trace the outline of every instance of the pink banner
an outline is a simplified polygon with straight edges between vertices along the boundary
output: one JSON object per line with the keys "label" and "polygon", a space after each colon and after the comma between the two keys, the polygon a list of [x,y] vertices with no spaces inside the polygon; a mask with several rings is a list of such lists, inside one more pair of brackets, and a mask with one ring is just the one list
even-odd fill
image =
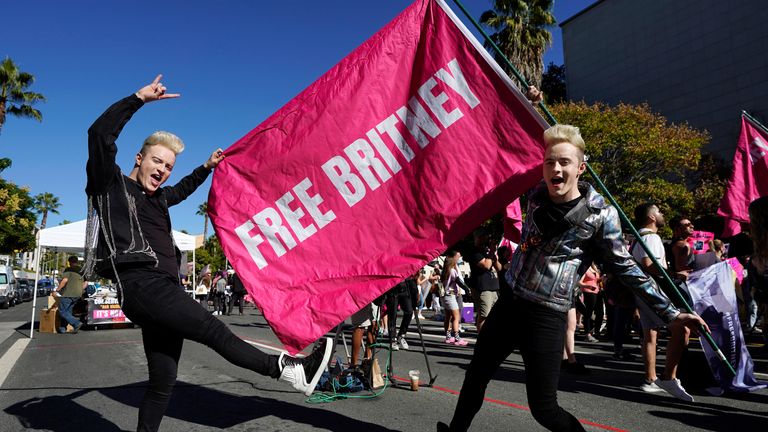
{"label": "pink banner", "polygon": [[541,179],[542,137],[545,123],[480,45],[441,0],[419,0],[286,105],[225,151],[227,158],[216,168],[209,198],[209,213],[225,252],[274,331],[290,353],[296,353],[444,251]]}
{"label": "pink banner", "polygon": [[741,232],[740,223],[749,223],[748,209],[749,203],[758,198],[768,195],[768,135],[760,129],[752,125],[745,116],[742,116],[742,129],[734,157],[732,176],[717,213],[726,218],[725,229],[721,237],[730,237]]}

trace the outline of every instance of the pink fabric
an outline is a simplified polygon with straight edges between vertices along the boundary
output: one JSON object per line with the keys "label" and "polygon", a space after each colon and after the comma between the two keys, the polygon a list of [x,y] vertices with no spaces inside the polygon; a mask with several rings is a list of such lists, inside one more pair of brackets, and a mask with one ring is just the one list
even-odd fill
{"label": "pink fabric", "polygon": [[522,214],[519,197],[506,207],[503,221],[504,235],[505,238],[515,243],[520,243],[522,227]]}
{"label": "pink fabric", "polygon": [[291,354],[299,351],[454,244],[541,179],[543,121],[483,49],[455,19],[441,1],[419,0],[273,115],[225,151],[226,159],[216,168],[208,201],[210,215],[223,249],[272,328]]}
{"label": "pink fabric", "polygon": [[726,260],[731,267],[733,269],[740,284],[743,282],[744,276],[744,268],[738,260],[738,259],[733,257]]}
{"label": "pink fabric", "polygon": [[768,195],[768,137],[762,130],[752,125],[743,115],[741,132],[733,162],[733,169],[732,176],[718,210],[718,214],[726,218],[726,224],[722,237],[730,237],[741,232],[740,223],[749,223],[748,209],[749,203],[758,198]]}

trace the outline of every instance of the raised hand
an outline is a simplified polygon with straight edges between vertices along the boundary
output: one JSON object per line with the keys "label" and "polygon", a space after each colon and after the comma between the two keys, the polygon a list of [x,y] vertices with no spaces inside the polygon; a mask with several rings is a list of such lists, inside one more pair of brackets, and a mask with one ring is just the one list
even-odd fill
{"label": "raised hand", "polygon": [[208,169],[215,168],[225,157],[221,148],[219,148],[213,152],[210,158],[204,163],[204,167]]}
{"label": "raised hand", "polygon": [[177,93],[166,93],[166,87],[160,81],[163,74],[159,74],[154,80],[154,81],[136,92],[136,96],[144,102],[146,103],[158,100],[164,99],[177,98],[181,95]]}

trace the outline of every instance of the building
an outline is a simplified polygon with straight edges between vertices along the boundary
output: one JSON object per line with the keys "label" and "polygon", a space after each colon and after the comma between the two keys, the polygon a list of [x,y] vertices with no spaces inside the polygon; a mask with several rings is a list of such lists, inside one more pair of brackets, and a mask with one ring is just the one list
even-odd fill
{"label": "building", "polygon": [[705,151],[715,153],[730,161],[734,152],[740,128],[740,113],[745,110],[762,122],[768,125],[768,10],[764,1],[754,0],[725,1],[705,0],[645,0],[600,0],[560,24],[562,30],[568,99],[590,103],[600,101],[613,105],[623,102],[635,104],[647,102],[653,111],[662,114],[674,123],[686,122],[695,128],[708,130],[712,139]]}

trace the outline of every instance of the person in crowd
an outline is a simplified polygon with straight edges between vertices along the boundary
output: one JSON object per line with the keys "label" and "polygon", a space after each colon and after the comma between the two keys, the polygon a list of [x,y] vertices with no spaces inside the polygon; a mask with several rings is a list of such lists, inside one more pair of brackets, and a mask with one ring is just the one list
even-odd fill
{"label": "person in crowd", "polygon": [[750,218],[750,228],[753,244],[753,253],[748,264],[748,279],[752,294],[762,312],[763,319],[762,323],[762,333],[764,340],[763,350],[768,355],[768,196],[757,199],[750,203],[748,210]]}
{"label": "person in crowd", "polygon": [[581,302],[578,294],[574,295],[573,303],[567,313],[561,369],[569,373],[581,375],[590,374],[589,369],[582,363],[577,360],[575,353],[575,336],[578,325],[578,316],[577,309],[584,310],[583,302]]}
{"label": "person in crowd", "polygon": [[231,287],[232,293],[229,301],[228,314],[226,315],[231,315],[235,302],[238,306],[238,312],[241,317],[244,313],[244,296],[248,293],[242,281],[236,272],[231,275]]}
{"label": "person in crowd", "polygon": [[633,360],[636,356],[624,348],[624,344],[629,338],[632,324],[637,310],[635,304],[634,296],[629,288],[624,287],[619,279],[608,273],[603,273],[604,292],[606,299],[606,310],[612,312],[612,318],[607,330],[613,341],[613,347],[614,349],[613,358],[619,360]]}
{"label": "person in crowd", "polygon": [[205,273],[202,277],[199,284],[196,288],[195,295],[196,298],[206,311],[208,309],[208,301],[211,289],[212,281],[210,273]]}
{"label": "person in crowd", "polygon": [[483,227],[474,231],[474,248],[470,256],[469,262],[471,266],[471,279],[477,316],[476,325],[478,333],[498,298],[500,286],[499,285],[498,272],[502,269],[502,265],[499,261],[496,252],[496,242],[492,241],[487,231]]}
{"label": "person in crowd", "polygon": [[472,359],[467,371],[450,425],[438,422],[438,431],[466,431],[482,405],[487,384],[501,364],[516,347],[520,349],[525,367],[527,393],[531,412],[535,420],[551,431],[584,431],[581,422],[557,404],[557,389],[567,313],[573,303],[576,284],[595,258],[637,294],[640,299],[672,326],[705,325],[703,320],[694,314],[682,313],[656,290],[655,282],[643,273],[628,253],[624,245],[617,210],[612,206],[588,184],[578,181],[586,169],[584,158],[585,145],[577,127],[566,125],[555,125],[544,132],[543,181],[529,192],[527,215],[523,224],[521,244],[514,254],[511,267],[506,276],[513,290],[513,296],[499,299],[479,334]]}
{"label": "person in crowd", "polygon": [[421,321],[425,319],[422,312],[427,306],[429,296],[432,290],[432,287],[435,281],[439,280],[439,274],[437,274],[435,268],[431,266],[426,266],[420,271],[419,276],[416,281],[419,289],[418,312],[418,317]]}
{"label": "person in crowd", "polygon": [[580,289],[582,293],[585,310],[583,316],[583,321],[586,341],[591,343],[598,342],[598,338],[602,326],[604,314],[602,287],[602,280],[600,271],[594,262],[584,275],[579,284]]}
{"label": "person in crowd", "polygon": [[226,274],[221,270],[216,273],[213,280],[214,310],[214,315],[220,316],[225,315],[227,306],[226,301],[226,295],[227,281]]}
{"label": "person in crowd", "polygon": [[65,325],[57,330],[60,333],[67,333],[66,324],[71,325],[73,329],[72,333],[78,333],[83,324],[80,320],[74,317],[72,312],[75,304],[82,296],[87,283],[81,274],[81,270],[79,264],[79,260],[77,256],[70,256],[68,259],[68,266],[62,274],[62,278],[58,286],[54,291],[60,295],[58,312]]}
{"label": "person in crowd", "polygon": [[670,269],[677,279],[681,281],[687,280],[687,276],[694,268],[695,259],[693,250],[690,244],[689,240],[694,231],[694,225],[686,216],[678,216],[670,220],[670,227],[673,231],[673,237],[670,244],[671,255],[669,258]]}
{"label": "person in crowd", "polygon": [[[418,276],[418,272],[396,285],[389,293],[386,302],[389,330],[388,334],[390,342],[391,349],[395,350],[402,349],[408,350],[409,346],[405,338],[412,319],[414,299],[418,298],[418,288],[416,282]],[[399,329],[395,334],[398,305],[403,313]]]}
{"label": "person in crowd", "polygon": [[444,321],[444,310],[442,305],[443,303],[444,286],[441,279],[442,272],[442,268],[439,264],[434,267],[434,273],[437,277],[433,284],[431,289],[432,301],[431,308],[433,312],[433,319],[439,321]]}
{"label": "person in crowd", "polygon": [[460,285],[464,285],[458,269],[458,263],[461,258],[461,254],[457,251],[447,251],[446,257],[441,276],[441,281],[444,288],[444,294],[441,298],[444,310],[444,327],[446,334],[445,343],[460,346],[467,346],[467,341],[462,338],[460,332],[460,314],[459,305],[456,298],[460,293]]}
{"label": "person in crowd", "polygon": [[[685,391],[677,377],[677,370],[690,335],[690,330],[684,326],[669,326],[670,336],[667,346],[666,359],[664,372],[661,378],[657,378],[656,365],[656,349],[659,329],[668,325],[647,304],[641,301],[636,301],[640,316],[640,321],[643,331],[642,352],[645,369],[645,382],[641,385],[641,389],[646,392],[655,392],[666,391],[680,399],[693,402],[693,397]],[[667,268],[666,252],[662,240],[657,233],[659,229],[665,225],[665,219],[658,206],[652,203],[645,203],[636,207],[634,215],[642,239],[662,267]],[[656,278],[661,285],[661,274],[643,248],[636,242],[632,248],[632,255],[646,274]],[[690,269],[684,268],[674,272],[674,276],[679,279],[686,279]],[[658,295],[666,297],[665,293],[658,288]]]}
{"label": "person in crowd", "polygon": [[372,354],[371,344],[374,344],[376,328],[375,329],[376,318],[379,314],[379,308],[375,303],[370,303],[351,316],[351,324],[353,328],[352,337],[352,343],[350,364],[350,368],[354,368],[358,367],[360,359],[360,350],[361,352],[364,336],[366,340],[364,356],[365,359],[370,359]]}
{"label": "person in crowd", "polygon": [[179,274],[180,252],[174,245],[168,207],[180,203],[196,190],[225,156],[221,149],[216,149],[205,162],[173,186],[163,186],[170,176],[184,143],[170,132],[155,132],[147,138],[134,158],[133,168],[126,177],[116,162],[117,149],[116,141],[123,127],[143,105],[156,101],[177,98],[178,94],[168,93],[159,74],[151,83],[110,106],[88,129],[87,194],[89,202],[85,275],[96,273],[101,277],[114,280],[119,288],[123,312],[133,323],[140,324],[149,377],[147,389],[139,406],[138,431],[158,431],[176,381],[178,365],[184,339],[190,339],[209,346],[233,364],[288,383],[295,389],[308,395],[312,393],[330,357],[332,347],[329,338],[322,338],[316,350],[302,359],[284,354],[270,356],[235,336],[224,323],[212,316],[180,288]]}

